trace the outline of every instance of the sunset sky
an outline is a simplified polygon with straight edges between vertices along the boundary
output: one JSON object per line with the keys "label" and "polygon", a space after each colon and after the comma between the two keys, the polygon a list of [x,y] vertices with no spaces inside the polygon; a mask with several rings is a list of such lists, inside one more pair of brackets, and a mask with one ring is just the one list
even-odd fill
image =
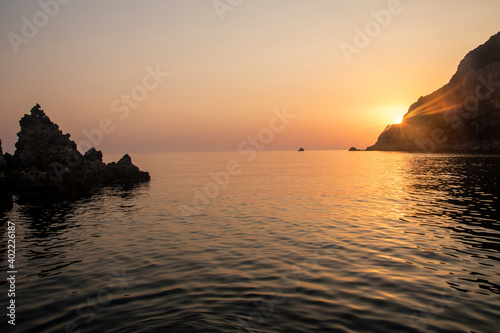
{"label": "sunset sky", "polygon": [[[184,0],[180,1],[78,0],[7,1],[0,0],[0,99],[1,103],[0,134],[4,150],[13,154],[21,117],[38,102],[53,121],[77,143],[92,139],[103,153],[237,150],[240,143],[269,126],[275,108],[296,116],[266,146],[266,150],[329,149],[365,148],[374,143],[387,124],[394,123],[419,96],[428,94],[447,83],[466,54],[499,31],[500,1],[496,0],[239,0]],[[367,31],[372,36],[360,37],[359,31]],[[105,131],[97,130],[103,122]]]}

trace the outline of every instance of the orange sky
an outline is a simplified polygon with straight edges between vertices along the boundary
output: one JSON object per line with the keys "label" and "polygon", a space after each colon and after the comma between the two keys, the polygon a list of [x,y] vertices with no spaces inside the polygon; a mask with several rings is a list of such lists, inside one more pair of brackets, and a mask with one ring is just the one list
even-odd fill
{"label": "orange sky", "polygon": [[[405,112],[410,104],[448,82],[464,55],[499,31],[500,0],[418,0],[355,1],[339,0],[269,0],[95,1],[42,0],[38,1],[0,1],[0,78],[1,107],[0,136],[5,151],[13,152],[19,129],[19,118],[38,102],[51,118],[82,147],[91,140],[103,153],[236,150],[241,143],[266,128],[274,116],[273,109],[285,110],[296,117],[265,146],[267,150],[296,149],[346,149],[352,146],[363,148],[374,143],[382,130]],[[360,30],[371,34],[367,38],[359,35]]]}

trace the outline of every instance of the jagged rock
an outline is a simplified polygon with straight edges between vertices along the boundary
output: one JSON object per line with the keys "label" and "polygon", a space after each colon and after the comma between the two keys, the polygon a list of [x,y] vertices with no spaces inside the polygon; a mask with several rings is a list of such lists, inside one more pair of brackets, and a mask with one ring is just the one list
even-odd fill
{"label": "jagged rock", "polygon": [[84,155],[84,157],[87,161],[92,162],[96,161],[101,162],[103,162],[103,155],[101,151],[97,151],[94,147],[91,147]]}
{"label": "jagged rock", "polygon": [[366,150],[433,152],[483,152],[500,150],[500,32],[493,36],[485,43],[469,53],[460,63],[456,73],[446,85],[428,96],[422,97],[410,107],[401,124],[390,125],[381,133],[376,144]]}
{"label": "jagged rock", "polygon": [[297,151],[301,152],[305,151],[304,148],[301,148]]}
{"label": "jagged rock", "polygon": [[70,134],[63,134],[59,129],[58,125],[52,122],[38,104],[31,111],[31,115],[26,115],[20,120],[21,130],[18,134],[19,139],[16,145],[14,156],[5,156],[7,172],[13,186],[13,191],[23,196],[33,197],[76,196],[89,193],[96,187],[120,183],[135,183],[150,180],[149,173],[141,171],[133,164],[129,156],[125,155],[118,163],[104,164],[102,153],[94,148],[89,149],[83,156],[77,149],[77,145],[70,138]]}
{"label": "jagged rock", "polygon": [[45,114],[38,104],[30,110],[32,111],[30,115],[25,115],[20,121],[21,131],[17,134],[19,138],[16,144],[16,150],[13,157],[19,162],[18,168],[28,168],[35,165],[38,170],[48,170],[53,162],[57,162],[65,164],[80,160],[83,156],[78,151],[75,143],[69,139],[70,135],[62,133],[59,129],[58,125],[52,122]]}
{"label": "jagged rock", "polygon": [[149,180],[149,174],[146,172],[140,171],[138,167],[133,164],[129,155],[126,154],[116,163],[113,162],[108,164],[106,167],[114,176],[118,181],[125,182],[137,182]]}

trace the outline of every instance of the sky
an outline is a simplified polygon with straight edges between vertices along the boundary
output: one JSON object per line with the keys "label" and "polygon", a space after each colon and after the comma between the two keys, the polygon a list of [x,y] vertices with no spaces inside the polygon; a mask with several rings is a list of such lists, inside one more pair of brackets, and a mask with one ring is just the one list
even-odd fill
{"label": "sky", "polygon": [[80,0],[0,1],[0,136],[4,152],[14,153],[20,118],[38,102],[64,133],[69,133],[82,152],[92,145],[106,153],[172,152],[181,151],[233,151],[246,142],[254,142],[265,150],[330,149],[364,148],[375,143],[380,132],[389,124],[395,123],[419,97],[430,93],[447,83],[464,56],[499,31],[500,0],[184,0],[180,1]]}

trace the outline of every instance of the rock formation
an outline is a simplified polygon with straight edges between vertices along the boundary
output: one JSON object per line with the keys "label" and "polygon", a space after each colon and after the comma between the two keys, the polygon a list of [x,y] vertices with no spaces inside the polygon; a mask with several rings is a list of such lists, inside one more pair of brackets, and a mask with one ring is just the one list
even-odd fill
{"label": "rock formation", "polygon": [[297,151],[301,152],[305,151],[304,148],[301,148]]}
{"label": "rock formation", "polygon": [[428,96],[422,97],[410,107],[401,124],[390,125],[381,133],[376,144],[366,150],[429,152],[483,152],[500,151],[500,32],[493,36],[485,43],[469,53],[461,62],[456,73],[446,85]]}
{"label": "rock formation", "polygon": [[44,197],[77,196],[90,193],[97,187],[116,184],[129,184],[146,181],[150,179],[149,173],[141,171],[133,164],[129,156],[125,155],[118,163],[105,164],[102,160],[102,153],[92,148],[83,155],[78,151],[76,143],[70,139],[70,135],[62,133],[57,125],[50,120],[38,104],[31,109],[30,115],[25,115],[20,121],[21,131],[17,134],[19,138],[14,155],[5,154],[0,161],[0,182],[2,173],[2,164],[5,171],[6,181],[6,188],[22,197]]}
{"label": "rock formation", "polygon": [[10,193],[6,170],[6,163],[4,158],[2,149],[1,140],[0,141],[0,212],[4,210],[12,208],[12,197]]}
{"label": "rock formation", "polygon": [[0,140],[0,171],[4,169],[5,167],[5,161],[3,156],[3,152],[1,138]]}

